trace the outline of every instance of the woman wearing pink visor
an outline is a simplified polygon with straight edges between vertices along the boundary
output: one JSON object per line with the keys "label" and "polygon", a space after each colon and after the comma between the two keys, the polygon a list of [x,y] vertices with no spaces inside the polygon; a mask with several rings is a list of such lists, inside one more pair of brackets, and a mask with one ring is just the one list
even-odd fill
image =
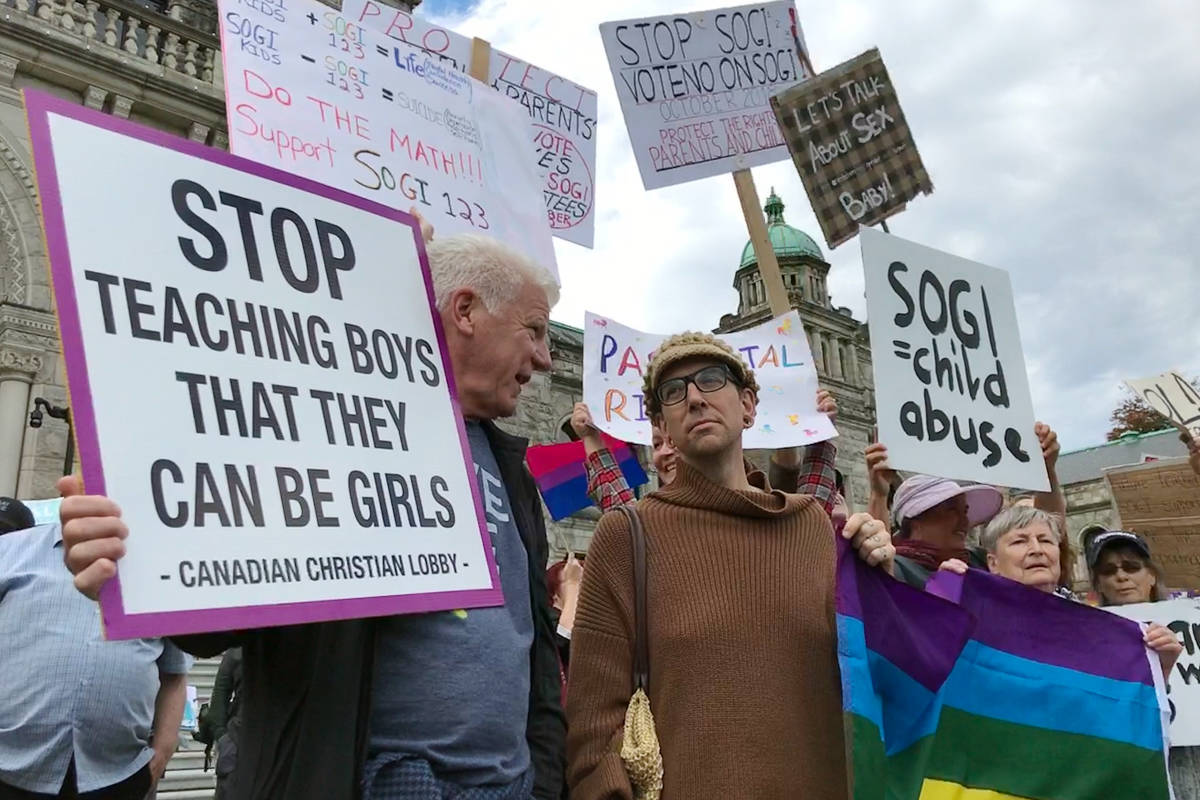
{"label": "woman wearing pink visor", "polygon": [[896,527],[893,540],[896,551],[894,576],[917,588],[923,588],[928,577],[946,560],[958,559],[972,566],[987,569],[986,554],[977,548],[967,548],[966,537],[971,527],[989,522],[1002,508],[1003,498],[999,490],[987,485],[960,485],[952,480],[924,475],[915,475],[901,483],[894,496],[893,511]]}

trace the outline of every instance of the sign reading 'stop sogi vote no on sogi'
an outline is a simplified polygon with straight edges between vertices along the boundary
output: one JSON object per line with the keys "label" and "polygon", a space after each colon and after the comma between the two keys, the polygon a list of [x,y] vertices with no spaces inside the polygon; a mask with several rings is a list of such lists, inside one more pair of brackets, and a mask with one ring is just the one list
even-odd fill
{"label": "sign reading 'stop sogi vote no on sogi'", "polygon": [[[108,636],[124,638],[496,604],[502,602],[468,450],[433,305],[432,288],[413,218],[299,178],[32,92],[27,101],[73,412],[86,489],[117,499],[131,533],[117,579],[107,585],[101,599]],[[135,246],[111,233],[136,218],[143,233]],[[127,179],[130,164],[137,164],[138,180]]]}
{"label": "sign reading 'stop sogi vote no on sogi'", "polygon": [[864,227],[860,232],[875,379],[879,440],[889,448],[889,462],[894,468],[997,485],[1044,491],[1050,486],[1034,430],[1035,422],[1008,273]]}
{"label": "sign reading 'stop sogi vote no on sogi'", "polygon": [[772,94],[808,77],[802,34],[791,0],[715,10],[604,23],[600,30],[637,162],[646,189],[654,189],[786,159],[788,152],[768,100]]}

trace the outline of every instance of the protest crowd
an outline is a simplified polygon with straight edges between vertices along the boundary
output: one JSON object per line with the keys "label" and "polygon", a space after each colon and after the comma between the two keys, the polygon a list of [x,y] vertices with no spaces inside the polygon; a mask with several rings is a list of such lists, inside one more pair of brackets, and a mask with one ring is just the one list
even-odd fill
{"label": "protest crowd", "polygon": [[[716,334],[683,329],[662,337],[637,370],[649,437],[628,443],[612,439],[593,405],[577,402],[568,424],[589,500],[601,511],[588,551],[551,558],[543,487],[530,469],[528,440],[505,430],[532,379],[553,366],[548,333],[561,286],[552,266],[500,235],[439,231],[413,207],[413,259],[427,272],[432,334],[397,343],[393,377],[445,394],[449,426],[410,454],[401,406],[325,392],[321,407],[327,434],[405,458],[462,460],[465,488],[452,475],[360,475],[385,534],[451,527],[470,513],[498,602],[429,599],[400,613],[366,613],[350,594],[321,597],[337,610],[299,622],[281,615],[243,626],[233,607],[216,627],[189,616],[175,634],[113,636],[112,623],[133,624],[136,573],[125,569],[154,532],[138,528],[130,509],[149,508],[166,520],[164,497],[94,490],[90,473],[63,476],[58,521],[39,525],[21,501],[0,497],[0,800],[143,800],[153,797],[180,739],[194,659],[222,659],[198,728],[219,800],[686,800],[705,798],[805,798],[811,800],[1072,800],[1171,797],[1200,799],[1200,747],[1170,746],[1168,687],[1186,650],[1178,629],[1117,611],[1170,600],[1167,570],[1148,532],[1091,526],[1078,537],[1092,592],[1078,593],[1056,431],[1042,421],[1008,431],[925,400],[896,404],[907,439],[947,440],[985,466],[1015,463],[1044,481],[991,485],[948,469],[916,471],[883,434],[865,448],[868,501],[856,508],[837,465],[838,439],[813,433],[806,444],[765,449],[752,444],[769,391],[768,366]],[[257,200],[178,181],[170,189],[188,233],[177,240],[194,267],[216,276],[235,242],[208,225],[197,210],[236,209],[253,284],[264,279],[249,220],[264,211]],[[990,339],[994,360],[979,398],[960,375],[956,392],[1006,410],[1029,391],[998,345],[1010,323],[995,293],[948,325],[924,318],[931,335],[955,336],[964,362]],[[300,214],[280,206],[270,225],[295,225],[314,264],[307,282],[287,278],[292,290],[333,305],[351,302],[356,232],[317,217],[312,237]],[[306,477],[277,477],[280,492],[300,507],[306,479],[312,501],[288,528],[340,534],[311,469]],[[255,514],[250,490],[233,524],[196,492],[195,530],[214,537]],[[228,344],[253,328],[255,350],[280,308],[237,322],[234,302],[201,295],[233,320]],[[832,432],[840,412],[834,394],[820,387],[795,401]],[[289,398],[285,426],[255,405],[253,423],[304,449]],[[345,580],[397,566],[352,556],[321,574]],[[122,318],[116,280],[87,278],[101,288],[109,335]],[[363,334],[352,348],[355,377],[387,362]],[[812,65],[783,49],[767,62],[789,83]],[[624,28],[612,34],[637,65],[656,43]],[[203,432],[204,375],[186,378],[197,435]],[[1200,477],[1200,441],[1178,424],[1191,475]],[[278,398],[299,395],[265,360],[256,363]],[[123,291],[135,337],[146,311],[127,278]],[[1060,704],[1077,695],[1092,698],[1079,720],[1063,721]],[[761,23],[751,11],[728,24],[731,43]],[[644,485],[630,478],[628,445],[641,445]],[[444,576],[460,562],[434,553],[425,571]],[[966,280],[946,281],[951,306],[973,292]],[[685,48],[694,32],[678,22],[668,30],[674,48]],[[681,138],[655,162],[688,161]],[[389,410],[400,434],[394,446],[381,437]],[[211,378],[215,409],[241,404],[225,395]],[[1064,753],[1094,758],[1095,768],[1074,770]],[[879,273],[898,287],[900,272],[885,259]],[[308,336],[333,326],[313,315]],[[448,499],[461,489],[475,512]],[[156,475],[182,475],[159,460]]]}

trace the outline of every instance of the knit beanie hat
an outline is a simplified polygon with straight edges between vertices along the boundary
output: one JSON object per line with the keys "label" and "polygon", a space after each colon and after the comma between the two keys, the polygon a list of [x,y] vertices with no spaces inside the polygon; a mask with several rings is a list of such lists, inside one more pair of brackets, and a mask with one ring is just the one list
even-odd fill
{"label": "knit beanie hat", "polygon": [[685,359],[697,357],[711,358],[729,366],[738,384],[753,391],[757,403],[759,388],[753,371],[729,344],[710,334],[690,331],[673,335],[664,340],[652,357],[644,374],[643,391],[647,411],[652,415],[662,412],[656,392],[661,375],[671,365]]}

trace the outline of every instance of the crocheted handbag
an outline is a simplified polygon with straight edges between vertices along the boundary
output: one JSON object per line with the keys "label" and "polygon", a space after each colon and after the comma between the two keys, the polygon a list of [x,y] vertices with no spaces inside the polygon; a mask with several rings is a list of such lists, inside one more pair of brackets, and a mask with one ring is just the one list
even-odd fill
{"label": "crocheted handbag", "polygon": [[663,763],[648,694],[648,634],[646,600],[647,589],[645,539],[643,527],[636,510],[629,506],[620,506],[630,522],[634,574],[635,638],[633,673],[634,681],[633,692],[626,713],[620,755],[633,789],[634,800],[659,800],[663,786]]}

